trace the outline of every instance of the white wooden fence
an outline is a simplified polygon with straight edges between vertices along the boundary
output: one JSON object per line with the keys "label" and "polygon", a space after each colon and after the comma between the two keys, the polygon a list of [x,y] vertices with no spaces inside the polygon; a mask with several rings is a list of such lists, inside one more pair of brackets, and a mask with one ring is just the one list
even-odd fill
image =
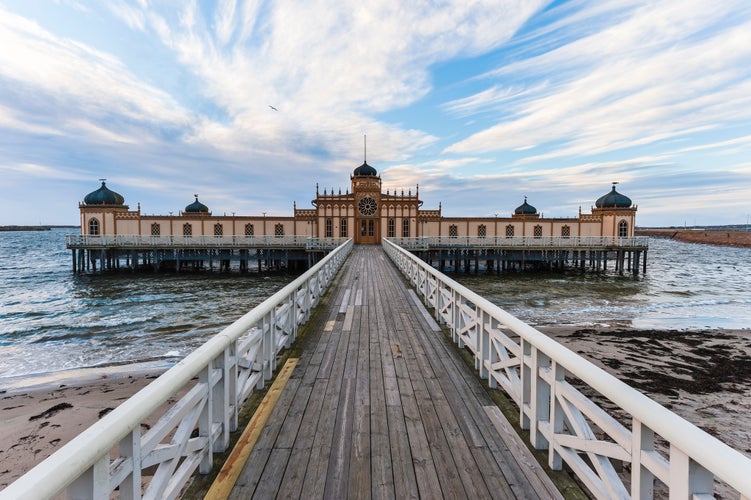
{"label": "white wooden fence", "polygon": [[452,236],[424,236],[420,237],[388,238],[402,248],[421,249],[426,250],[432,248],[507,248],[511,247],[520,249],[541,248],[589,249],[648,248],[648,237],[622,237],[600,236],[572,237],[526,236],[508,237],[498,236],[492,237]]}
{"label": "white wooden fence", "polygon": [[[549,466],[555,470],[561,469],[564,461],[597,498],[654,498],[655,478],[668,487],[670,499],[713,499],[716,479],[725,482],[744,499],[751,499],[751,460],[553,340],[428,265],[407,251],[384,239],[384,249],[430,307],[434,308],[437,319],[448,326],[456,343],[474,354],[476,367],[492,387],[500,386],[519,406],[522,428],[529,430],[531,443],[537,449],[547,449]],[[574,378],[593,389],[616,406],[620,415],[626,415],[626,425],[584,395],[568,381]]]}
{"label": "white wooden fence", "polygon": [[[119,498],[175,498],[197,468],[202,473],[208,473],[212,467],[213,453],[225,451],[229,443],[229,434],[237,428],[238,410],[251,393],[272,376],[277,354],[295,339],[298,325],[304,323],[351,250],[353,243],[350,239],[304,274],[232,324],[26,474],[0,492],[0,499],[36,499],[49,498],[66,490],[69,498],[107,498],[118,488]],[[163,414],[149,430],[142,432],[142,423],[168,400],[188,387],[187,392]],[[149,480],[145,480],[143,471],[150,468],[154,471]]]}

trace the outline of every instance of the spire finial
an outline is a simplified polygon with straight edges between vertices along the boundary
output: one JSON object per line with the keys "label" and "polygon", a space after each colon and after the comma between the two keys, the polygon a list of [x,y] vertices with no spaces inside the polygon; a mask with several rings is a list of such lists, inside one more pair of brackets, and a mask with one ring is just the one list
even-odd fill
{"label": "spire finial", "polygon": [[367,137],[365,133],[364,136],[364,163],[367,163]]}

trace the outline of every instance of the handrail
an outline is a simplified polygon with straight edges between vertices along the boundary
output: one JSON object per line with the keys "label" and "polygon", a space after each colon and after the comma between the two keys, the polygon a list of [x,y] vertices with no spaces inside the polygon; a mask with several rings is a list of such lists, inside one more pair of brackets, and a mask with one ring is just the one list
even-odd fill
{"label": "handrail", "polygon": [[66,248],[73,248],[179,248],[281,248],[332,249],[344,243],[348,238],[317,238],[301,235],[275,236],[271,235],[259,236],[245,236],[241,235],[225,236],[214,236],[206,235],[192,236],[170,235],[93,235],[67,234],[66,239]]}
{"label": "handrail", "polygon": [[[304,323],[351,250],[354,242],[350,239],[330,253],[310,270],[237,320],[45,460],[0,492],[0,499],[49,498],[68,488],[70,498],[106,498],[118,487],[120,498],[141,498],[142,469],[158,466],[143,496],[147,498],[175,498],[197,468],[203,473],[210,472],[214,452],[223,452],[229,444],[229,432],[236,430],[239,408],[256,387],[261,389],[276,368],[276,355],[295,339],[298,325]],[[198,375],[198,382],[145,433],[141,435],[141,423],[170,398],[185,388]],[[112,461],[109,453],[116,448],[119,455]],[[197,427],[198,437],[192,434]]]}
{"label": "handrail", "polygon": [[[433,268],[393,242],[384,239],[382,244],[386,252],[428,305],[434,308],[437,319],[447,325],[455,342],[473,352],[476,366],[491,387],[501,386],[519,406],[522,428],[529,430],[534,448],[547,450],[551,469],[560,469],[564,460],[597,498],[652,498],[655,477],[670,488],[670,498],[712,497],[715,476],[746,498],[751,498],[751,459],[713,437],[522,321]],[[612,415],[585,396],[566,380],[571,375],[612,402],[630,416],[631,429],[627,428]],[[625,485],[612,461],[631,463],[630,485]],[[667,443],[668,451],[655,442],[658,435]]]}
{"label": "handrail", "polygon": [[424,236],[416,237],[388,238],[402,248],[419,249],[442,248],[507,248],[511,247],[528,248],[584,248],[588,249],[613,248],[648,248],[648,237],[579,236],[575,237],[527,236],[504,237],[500,236],[485,237],[459,236]]}

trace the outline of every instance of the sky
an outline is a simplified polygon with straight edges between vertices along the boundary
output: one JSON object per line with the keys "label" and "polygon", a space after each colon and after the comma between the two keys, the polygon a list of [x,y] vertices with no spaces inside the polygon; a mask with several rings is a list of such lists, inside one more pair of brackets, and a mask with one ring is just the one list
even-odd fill
{"label": "sky", "polygon": [[637,226],[747,224],[751,216],[751,3],[747,0],[475,0],[439,0],[344,2],[337,0],[110,0],[0,0],[0,224],[78,224],[78,203],[103,180],[143,214],[178,214],[196,195],[216,214],[292,216],[293,206],[309,209],[316,190],[349,189],[351,172],[366,159],[381,175],[384,189],[418,189],[426,210],[442,206],[444,216],[509,216],[526,196],[544,217],[570,217],[589,212],[596,199],[610,191],[612,182],[638,206]]}

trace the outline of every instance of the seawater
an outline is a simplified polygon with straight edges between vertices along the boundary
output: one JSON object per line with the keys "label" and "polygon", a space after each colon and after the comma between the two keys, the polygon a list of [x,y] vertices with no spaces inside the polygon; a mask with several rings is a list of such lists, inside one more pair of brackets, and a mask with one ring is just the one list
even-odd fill
{"label": "seawater", "polygon": [[[71,229],[56,229],[44,232],[0,232],[0,387],[3,377],[13,377],[78,368],[148,362],[173,364],[296,277],[292,275],[271,275],[227,273],[173,274],[131,273],[78,275],[72,272],[71,252],[65,248],[64,237]],[[637,276],[590,272],[479,274],[452,273],[454,278],[521,319],[537,326],[551,325],[648,328],[657,330],[751,329],[751,249],[706,246],[654,239],[650,241],[647,272]]]}
{"label": "seawater", "polygon": [[42,232],[0,232],[0,387],[3,378],[94,366],[148,362],[170,366],[297,277],[291,274],[225,273],[172,274],[130,273],[81,275],[72,273],[71,252],[65,248],[65,236],[71,229],[55,229]]}

